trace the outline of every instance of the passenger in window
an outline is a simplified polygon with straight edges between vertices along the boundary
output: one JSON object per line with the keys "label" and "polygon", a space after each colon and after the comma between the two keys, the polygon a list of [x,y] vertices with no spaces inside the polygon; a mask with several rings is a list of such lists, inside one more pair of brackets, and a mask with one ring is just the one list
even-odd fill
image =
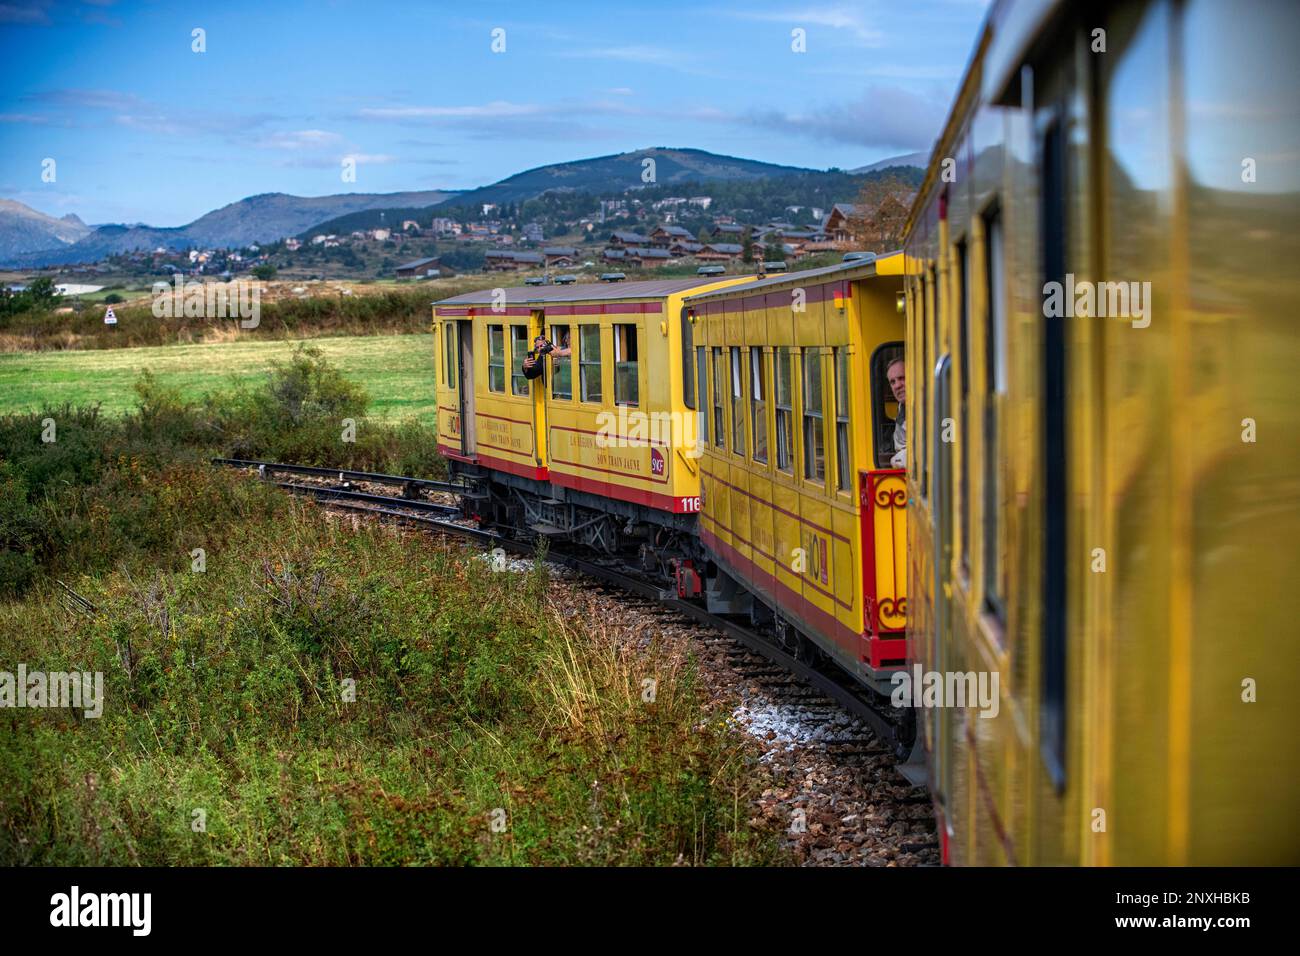
{"label": "passenger in window", "polygon": [[541,359],[547,354],[559,357],[569,356],[571,352],[567,338],[558,345],[552,344],[542,335],[537,335],[534,340],[534,348],[528,352],[522,364],[523,373],[526,378],[533,379],[541,375],[544,367]]}
{"label": "passenger in window", "polygon": [[906,432],[905,409],[906,390],[905,379],[905,361],[900,357],[891,362],[886,371],[887,381],[894,397],[898,404],[898,412],[894,421],[893,438],[894,453],[889,464],[894,468],[904,468],[906,460]]}

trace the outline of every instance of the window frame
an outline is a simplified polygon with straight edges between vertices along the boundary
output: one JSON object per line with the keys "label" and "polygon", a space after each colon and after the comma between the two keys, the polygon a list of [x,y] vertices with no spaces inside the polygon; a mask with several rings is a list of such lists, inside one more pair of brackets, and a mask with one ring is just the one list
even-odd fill
{"label": "window frame", "polygon": [[[509,364],[506,349],[505,323],[492,323],[485,326],[487,341],[487,392],[506,394]],[[494,360],[493,341],[494,334],[500,338],[499,362]],[[494,370],[499,370],[500,382],[499,387],[494,387]]]}
{"label": "window frame", "polygon": [[695,354],[694,339],[694,327],[688,306],[681,306],[680,313],[681,350],[683,397],[683,404],[688,410],[696,411],[696,393],[697,395],[695,372],[692,366]]}
{"label": "window frame", "polygon": [[[579,340],[579,402],[586,404],[604,405],[603,383],[603,349],[601,324],[597,323],[582,323],[577,325]],[[589,396],[587,369],[596,368],[597,395],[594,399]],[[590,337],[585,333],[593,329],[595,333],[594,339],[596,346],[596,359],[590,359],[587,354]]]}
{"label": "window frame", "polygon": [[959,418],[957,437],[960,465],[957,476],[958,570],[969,584],[971,574],[971,515],[970,474],[971,468],[970,421],[973,332],[970,303],[970,279],[971,259],[969,234],[964,234],[953,245],[953,281],[958,287],[955,291],[959,386],[956,405]]}
{"label": "window frame", "polygon": [[[510,393],[513,397],[522,398],[530,397],[530,380],[523,374],[522,363],[528,352],[529,338],[528,328],[526,324],[516,323],[510,323],[509,350],[508,356],[511,373]],[[522,343],[522,347],[516,356],[516,343]],[[522,337],[517,338],[515,333],[522,331]],[[522,391],[518,391],[518,385],[522,381]]]}
{"label": "window frame", "polygon": [[[557,356],[553,353],[547,356],[550,366],[548,370],[550,381],[550,396],[553,401],[573,401],[573,386],[572,327],[570,323],[551,323],[550,328],[550,341],[558,347],[563,347],[565,342],[569,343],[570,355],[564,356]],[[556,389],[561,378],[567,378],[567,393],[562,395],[557,393]],[[568,376],[562,376],[558,370],[568,368]],[[560,329],[564,330],[563,337],[556,331]]]}
{"label": "window frame", "polygon": [[[825,401],[822,356],[820,347],[812,346],[801,350],[801,433],[803,440],[801,475],[803,480],[811,484],[818,484],[825,490],[827,478],[827,454],[825,438]],[[817,435],[820,439],[820,475],[810,473],[817,465],[816,445],[810,440],[813,436],[809,426],[815,422],[817,426]],[[810,385],[816,382],[817,411],[810,410]],[[815,357],[815,375],[809,376],[809,356]]]}
{"label": "window frame", "polygon": [[1007,329],[1004,235],[1000,202],[995,198],[981,214],[986,294],[985,298],[983,454],[984,458],[982,544],[982,601],[984,609],[998,625],[998,641],[1005,645],[1006,608],[1003,593],[1003,570],[1000,547],[1002,495],[999,447],[1001,425],[998,406],[1000,398],[1006,394],[1007,370],[1005,345]]}
{"label": "window frame", "polygon": [[[770,454],[768,440],[768,400],[766,348],[754,346],[749,349],[750,385],[750,423],[752,438],[751,458],[756,462],[765,465],[769,462]],[[760,434],[762,438],[760,455]]]}
{"label": "window frame", "polygon": [[748,446],[746,430],[747,426],[745,372],[748,367],[742,348],[733,345],[729,350],[729,384],[731,395],[730,413],[731,419],[732,453],[744,458]]}
{"label": "window frame", "polygon": [[714,446],[725,449],[727,435],[725,415],[724,389],[724,377],[721,373],[724,365],[723,357],[724,353],[721,346],[712,346],[711,359],[711,390],[714,420]]}
{"label": "window frame", "polygon": [[701,447],[707,447],[709,440],[709,423],[710,410],[706,406],[706,399],[710,396],[708,375],[709,355],[708,347],[702,345],[695,348],[695,374],[697,378],[696,394],[701,398],[697,403],[696,413],[698,424],[697,444]]}
{"label": "window frame", "polygon": [[[787,346],[779,346],[774,350],[773,363],[773,375],[774,439],[775,445],[773,458],[777,471],[793,478],[795,474],[794,461],[797,456],[795,438],[796,431],[794,427],[795,413],[794,350]],[[785,371],[784,380],[786,388],[787,405],[781,405],[781,378],[778,369],[783,367]],[[783,411],[785,428],[781,427]],[[783,452],[785,464],[782,465]]]}
{"label": "window frame", "polygon": [[[639,408],[640,386],[640,372],[641,368],[639,360],[640,350],[639,333],[640,327],[638,323],[612,323],[614,385],[613,392],[613,402],[616,407],[620,406],[632,408]],[[633,359],[637,367],[631,380],[635,393],[630,401],[621,399],[619,395],[619,378],[618,371],[620,352],[620,330],[623,330],[623,342],[627,342],[630,336],[631,349],[636,353]]]}
{"label": "window frame", "polygon": [[[887,376],[888,368],[901,356],[904,360],[906,371],[906,343],[902,339],[882,343],[873,350],[869,365],[869,371],[872,405],[874,460],[875,469],[890,469],[889,461],[892,456],[893,420],[889,419],[886,413],[887,396],[890,392]],[[885,445],[885,426],[890,426],[889,437],[890,445]],[[912,447],[914,435],[908,438],[908,450]],[[910,425],[915,426],[914,420]]]}
{"label": "window frame", "polygon": [[851,420],[851,358],[848,346],[834,346],[832,350],[832,367],[834,409],[835,415],[836,493],[851,494],[855,489],[853,470],[853,452]]}
{"label": "window frame", "polygon": [[443,323],[444,379],[447,388],[459,392],[460,386],[460,381],[456,330],[454,321],[447,321]]}

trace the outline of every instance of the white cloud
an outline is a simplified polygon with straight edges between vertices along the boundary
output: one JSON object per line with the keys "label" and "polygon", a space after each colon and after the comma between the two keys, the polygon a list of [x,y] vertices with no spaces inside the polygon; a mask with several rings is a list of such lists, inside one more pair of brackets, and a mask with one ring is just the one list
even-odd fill
{"label": "white cloud", "polygon": [[342,142],[343,137],[336,133],[315,129],[277,132],[268,135],[256,144],[259,148],[296,150],[332,147]]}
{"label": "white cloud", "polygon": [[481,105],[453,106],[407,106],[362,108],[360,116],[381,119],[450,119],[507,117],[533,115],[543,112],[545,108],[535,105],[516,104],[505,101],[494,101]]}
{"label": "white cloud", "polygon": [[884,34],[872,24],[865,11],[860,6],[815,6],[779,11],[756,12],[751,10],[738,10],[735,15],[743,19],[787,24],[790,28],[813,26],[826,27],[839,33],[851,36],[862,46],[878,47],[883,44]]}
{"label": "white cloud", "polygon": [[859,99],[845,103],[829,104],[803,112],[770,110],[745,112],[734,120],[746,125],[768,128],[821,141],[913,151],[928,148],[939,133],[946,113],[947,104],[900,88],[876,86],[867,88]]}

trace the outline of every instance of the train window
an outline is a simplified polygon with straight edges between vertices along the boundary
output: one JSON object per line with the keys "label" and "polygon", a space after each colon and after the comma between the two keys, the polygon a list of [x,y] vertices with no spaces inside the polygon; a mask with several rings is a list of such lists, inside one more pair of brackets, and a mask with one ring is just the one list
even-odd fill
{"label": "train window", "polygon": [[750,349],[751,375],[751,427],[753,435],[753,457],[756,462],[764,463],[768,462],[766,370],[766,355],[759,346]]}
{"label": "train window", "polygon": [[[919,375],[913,385],[914,394],[924,396],[929,390],[931,372],[934,367],[934,351],[931,332],[930,319],[934,310],[931,298],[934,285],[934,271],[930,268],[922,278],[921,287],[921,313],[920,317],[921,349],[919,365]],[[917,427],[915,439],[912,443],[912,460],[918,465],[920,473],[920,492],[922,499],[929,499],[929,408],[927,402],[914,402],[913,416]]]}
{"label": "train window", "polygon": [[725,447],[724,394],[725,369],[721,347],[714,346],[713,351],[713,403],[714,425],[714,444],[719,447]]}
{"label": "train window", "polygon": [[963,239],[956,247],[956,281],[960,284],[957,293],[958,317],[960,388],[958,403],[960,420],[958,435],[958,449],[961,465],[959,477],[959,492],[960,566],[969,580],[970,568],[970,469],[971,451],[969,441],[970,384],[971,368],[970,357],[972,332],[969,304],[969,244]]}
{"label": "train window", "polygon": [[683,403],[686,408],[692,410],[696,410],[696,396],[695,379],[691,372],[691,358],[695,350],[693,340],[693,325],[690,320],[689,310],[683,305],[680,314],[680,321],[682,352]]}
{"label": "train window", "polygon": [[444,348],[444,379],[449,389],[459,389],[459,382],[458,365],[456,359],[457,355],[456,340],[456,329],[454,323],[448,321],[444,326],[443,344]]}
{"label": "train window", "polygon": [[697,393],[700,397],[697,412],[699,434],[698,439],[701,446],[706,445],[709,439],[709,418],[706,406],[708,391],[708,356],[707,349],[703,346],[696,348]]}
{"label": "train window", "polygon": [[600,326],[592,324],[579,325],[580,347],[579,361],[581,401],[598,403],[602,402],[602,362],[600,336]]}
{"label": "train window", "polygon": [[803,351],[803,422],[804,478],[825,483],[825,451],[823,411],[821,353],[815,347]]}
{"label": "train window", "polygon": [[512,394],[519,396],[529,396],[529,380],[524,376],[522,366],[529,347],[528,333],[526,325],[512,324],[510,328],[511,332],[511,386]]}
{"label": "train window", "polygon": [[983,592],[986,609],[1000,622],[1005,622],[999,540],[1001,503],[998,433],[999,429],[998,412],[999,398],[1006,392],[1006,362],[1004,353],[1006,330],[1002,228],[999,210],[995,207],[986,214],[984,227],[986,251],[985,260],[986,305],[985,324],[985,382],[984,413]]}
{"label": "train window", "polygon": [[[1067,551],[1067,484],[1066,357],[1065,322],[1049,318],[1043,323],[1042,344],[1043,407],[1041,421],[1041,459],[1044,464],[1041,613],[1042,629],[1040,736],[1045,766],[1059,791],[1065,784],[1066,647]],[[1059,115],[1044,130],[1040,146],[1039,195],[1043,282],[1065,282],[1066,268],[1067,207],[1066,136]]]}
{"label": "train window", "polygon": [[741,348],[731,347],[730,352],[732,403],[733,452],[742,457],[745,453],[745,436],[744,381],[745,377],[742,370],[742,357]]}
{"label": "train window", "polygon": [[792,358],[789,348],[777,348],[775,355],[775,373],[774,377],[776,466],[781,471],[792,474],[793,424],[793,380],[791,364]]}
{"label": "train window", "polygon": [[840,347],[833,350],[834,357],[833,370],[835,383],[836,453],[837,491],[852,491],[851,475],[852,465],[850,438],[850,400],[848,352],[846,348]]}
{"label": "train window", "polygon": [[504,327],[500,325],[488,325],[487,329],[488,337],[488,390],[496,392],[505,392],[505,371],[506,365]]}
{"label": "train window", "polygon": [[614,340],[614,387],[615,405],[637,406],[639,402],[639,369],[637,343],[637,326],[633,324],[615,324],[613,328]]}
{"label": "train window", "polygon": [[[875,468],[899,467],[892,462],[896,451],[896,435],[905,444],[907,427],[905,407],[895,398],[890,380],[891,371],[896,363],[905,361],[904,343],[895,341],[882,344],[875,349],[870,362],[871,396],[875,460]],[[904,420],[900,427],[899,418],[901,413]],[[904,385],[906,377],[904,368]]]}
{"label": "train window", "polygon": [[[572,360],[570,355],[559,356],[552,352],[549,357],[551,364],[551,380],[552,398],[567,400],[572,399]],[[558,348],[570,348],[570,325],[552,325],[550,341]]]}

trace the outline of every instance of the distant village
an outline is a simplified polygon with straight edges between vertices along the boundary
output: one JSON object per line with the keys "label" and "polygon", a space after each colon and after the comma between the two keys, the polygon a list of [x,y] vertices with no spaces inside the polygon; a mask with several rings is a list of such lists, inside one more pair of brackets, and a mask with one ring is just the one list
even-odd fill
{"label": "distant village", "polygon": [[735,215],[709,212],[715,200],[708,196],[665,197],[648,203],[634,198],[601,200],[597,213],[551,224],[557,235],[548,237],[541,221],[513,222],[496,203],[485,203],[456,217],[407,218],[391,226],[336,233],[322,233],[232,249],[152,250],[118,254],[91,265],[64,266],[56,271],[61,276],[96,278],[115,274],[231,278],[246,274],[268,279],[278,272],[354,273],[380,279],[416,280],[473,272],[560,272],[585,269],[621,271],[671,266],[720,266],[727,270],[739,263],[764,262],[768,269],[794,268],[793,264],[813,256],[873,248],[886,240],[884,223],[902,221],[913,196],[899,192],[884,196],[873,211],[853,203],[835,203],[829,207],[786,206],[786,218],[747,223]]}

